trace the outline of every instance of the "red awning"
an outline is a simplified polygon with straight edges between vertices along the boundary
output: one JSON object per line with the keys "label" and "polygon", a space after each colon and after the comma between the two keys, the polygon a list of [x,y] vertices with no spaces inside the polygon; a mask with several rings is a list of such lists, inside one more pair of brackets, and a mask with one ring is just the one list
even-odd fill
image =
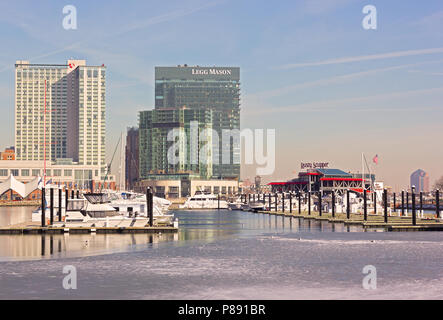
{"label": "red awning", "polygon": [[[355,192],[362,193],[363,193],[363,189],[361,188],[351,188],[350,190]],[[371,193],[371,191],[369,190],[367,190],[367,193]]]}
{"label": "red awning", "polygon": [[322,178],[319,180],[324,181],[362,181],[362,179],[360,178]]}

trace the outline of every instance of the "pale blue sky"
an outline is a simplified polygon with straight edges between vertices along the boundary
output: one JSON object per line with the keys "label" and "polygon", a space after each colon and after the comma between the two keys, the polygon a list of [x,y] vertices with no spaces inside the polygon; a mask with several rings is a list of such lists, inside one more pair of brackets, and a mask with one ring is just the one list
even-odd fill
{"label": "pale blue sky", "polygon": [[[110,159],[120,132],[128,126],[137,124],[137,111],[153,108],[153,94],[154,66],[185,64],[236,66],[241,67],[242,97],[242,128],[275,128],[277,139],[276,170],[274,175],[265,179],[283,180],[293,176],[293,170],[299,171],[299,161],[325,161],[341,169],[361,170],[360,153],[364,152],[369,159],[378,152],[379,162],[375,173],[388,184],[397,188],[407,187],[410,173],[419,168],[429,172],[433,180],[442,174],[443,105],[443,5],[442,1],[394,0],[375,1],[345,0],[251,1],[180,1],[4,1],[0,2],[0,109],[3,115],[0,119],[0,146],[13,145],[14,91],[14,62],[23,59],[36,63],[63,63],[69,58],[87,59],[88,64],[104,64],[108,67],[107,120],[107,152]],[[76,5],[78,17],[78,29],[66,31],[62,26],[62,7],[68,4]],[[363,17],[362,8],[368,4],[376,5],[378,17],[378,30],[364,30],[361,25]],[[254,176],[253,167],[244,167],[243,177]]]}

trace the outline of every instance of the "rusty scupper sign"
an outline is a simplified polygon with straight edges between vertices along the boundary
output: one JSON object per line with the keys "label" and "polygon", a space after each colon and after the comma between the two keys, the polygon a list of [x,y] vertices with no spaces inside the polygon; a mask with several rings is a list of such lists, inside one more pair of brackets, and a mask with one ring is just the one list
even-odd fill
{"label": "rusty scupper sign", "polygon": [[329,162],[302,162],[301,165],[301,169],[306,169],[304,168],[313,169],[321,169],[328,168],[329,166]]}

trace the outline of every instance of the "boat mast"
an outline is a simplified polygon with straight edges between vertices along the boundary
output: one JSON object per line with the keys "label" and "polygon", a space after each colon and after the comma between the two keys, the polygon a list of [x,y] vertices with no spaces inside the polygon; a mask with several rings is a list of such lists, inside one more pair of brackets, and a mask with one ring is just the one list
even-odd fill
{"label": "boat mast", "polygon": [[124,156],[123,158],[124,152],[123,133],[122,131],[121,134],[121,144],[120,163],[120,179],[119,188],[121,192],[124,188],[124,167]]}
{"label": "boat mast", "polygon": [[364,171],[365,173],[364,168],[364,156],[363,151],[361,155],[362,165],[362,192],[364,192],[365,188],[365,178]]}

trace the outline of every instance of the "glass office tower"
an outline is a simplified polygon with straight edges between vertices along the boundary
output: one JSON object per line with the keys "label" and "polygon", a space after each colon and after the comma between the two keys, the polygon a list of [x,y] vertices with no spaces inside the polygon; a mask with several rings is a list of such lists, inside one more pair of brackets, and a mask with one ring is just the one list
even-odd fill
{"label": "glass office tower", "polygon": [[[141,112],[139,116],[140,140],[140,178],[145,179],[160,174],[188,174],[207,179],[238,179],[240,174],[240,142],[239,138],[240,122],[240,71],[238,67],[205,67],[184,65],[175,67],[155,67],[155,110]],[[182,161],[174,165],[167,163],[167,156],[168,148],[167,135],[170,129],[183,127],[186,138],[187,147],[181,157]],[[212,147],[210,151],[211,159],[199,160],[197,165],[193,159],[193,155],[200,156],[199,150],[203,147],[202,143],[191,145],[192,136],[191,127],[197,121],[199,130],[214,129],[214,134],[206,139],[206,143],[211,142]],[[231,137],[223,142],[224,130],[229,130]]]}

